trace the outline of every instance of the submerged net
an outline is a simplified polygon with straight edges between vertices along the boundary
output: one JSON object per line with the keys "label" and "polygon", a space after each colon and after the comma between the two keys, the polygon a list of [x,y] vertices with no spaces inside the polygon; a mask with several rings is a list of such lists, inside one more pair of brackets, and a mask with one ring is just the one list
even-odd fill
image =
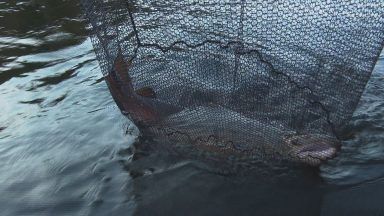
{"label": "submerged net", "polygon": [[317,163],[333,155],[332,145],[338,145],[341,128],[350,120],[383,46],[384,36],[384,4],[382,0],[327,1],[307,0],[270,1],[230,0],[176,1],[116,0],[83,0],[82,4],[89,23],[90,34],[101,69],[117,104],[126,113],[150,135],[163,138],[176,145],[184,145],[191,149],[228,156],[245,156],[257,157],[268,155],[283,157],[287,156]]}

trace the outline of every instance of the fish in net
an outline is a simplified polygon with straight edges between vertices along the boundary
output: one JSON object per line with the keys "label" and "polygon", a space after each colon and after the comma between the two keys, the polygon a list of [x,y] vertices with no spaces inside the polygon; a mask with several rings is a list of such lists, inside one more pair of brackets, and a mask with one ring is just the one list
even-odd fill
{"label": "fish in net", "polygon": [[229,158],[283,158],[312,165],[318,165],[335,156],[341,145],[342,129],[352,116],[384,44],[384,3],[380,0],[332,1],[268,1],[228,0],[187,1],[81,0],[89,30],[100,67],[113,97],[121,111],[132,119],[146,135],[159,139],[186,151],[200,151],[225,160]]}

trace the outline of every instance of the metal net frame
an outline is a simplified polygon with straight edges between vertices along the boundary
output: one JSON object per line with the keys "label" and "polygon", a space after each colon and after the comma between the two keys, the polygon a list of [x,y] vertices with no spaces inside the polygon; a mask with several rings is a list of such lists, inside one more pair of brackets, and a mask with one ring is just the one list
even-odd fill
{"label": "metal net frame", "polygon": [[187,151],[197,149],[210,155],[218,154],[228,159],[232,157],[259,157],[267,155],[291,158],[314,164],[330,158],[339,144],[342,129],[352,116],[384,44],[384,2],[380,0],[329,1],[307,0],[208,0],[168,1],[132,0],[82,0],[84,13],[89,23],[88,27],[100,67],[117,104],[124,113],[131,117],[134,122],[141,126],[144,133],[163,138],[174,145],[182,145]]}

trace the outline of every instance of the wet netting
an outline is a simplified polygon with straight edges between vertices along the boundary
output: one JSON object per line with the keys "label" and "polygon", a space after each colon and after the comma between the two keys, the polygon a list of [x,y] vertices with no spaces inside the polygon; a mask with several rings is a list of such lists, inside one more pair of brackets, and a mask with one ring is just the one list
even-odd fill
{"label": "wet netting", "polygon": [[330,0],[326,1],[310,0],[187,0],[168,1],[132,0],[82,0],[84,13],[89,23],[89,31],[100,66],[113,97],[122,112],[131,118],[145,134],[175,146],[183,146],[185,151],[194,150],[227,159],[248,157],[253,158],[267,157],[289,159],[315,165],[335,156],[340,144],[340,132],[352,115],[383,47],[384,35],[384,4],[382,0]]}

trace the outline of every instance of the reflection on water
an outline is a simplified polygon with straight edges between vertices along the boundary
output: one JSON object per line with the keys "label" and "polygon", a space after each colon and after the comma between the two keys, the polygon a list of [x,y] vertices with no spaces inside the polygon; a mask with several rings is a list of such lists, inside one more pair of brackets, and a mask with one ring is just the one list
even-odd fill
{"label": "reflection on water", "polygon": [[275,215],[293,213],[297,215],[337,215],[350,213],[361,214],[382,212],[380,201],[384,191],[383,146],[384,114],[383,61],[379,62],[358,109],[346,132],[346,140],[339,156],[318,170],[300,167],[258,167],[249,173],[234,174],[210,169],[200,162],[187,160],[161,152],[151,150],[151,143],[137,143],[137,132],[134,125],[122,116],[116,108],[102,77],[89,40],[85,36],[77,2],[73,0],[65,1],[32,0],[16,1],[0,1],[0,102],[1,106],[0,125],[0,194],[0,205],[1,215],[127,215],[168,215],[172,214],[209,215],[221,214],[226,215],[244,215],[261,213]]}
{"label": "reflection on water", "polygon": [[339,156],[332,161],[327,165],[322,167],[322,175],[328,182],[345,185],[352,184],[358,184],[362,182],[380,179],[384,176],[384,165],[383,161],[384,151],[384,145],[382,145],[384,138],[384,113],[383,115],[384,104],[383,100],[384,96],[384,88],[381,84],[384,78],[384,62],[380,59],[370,80],[364,93],[359,106],[345,132],[347,139],[343,144],[342,150]]}

